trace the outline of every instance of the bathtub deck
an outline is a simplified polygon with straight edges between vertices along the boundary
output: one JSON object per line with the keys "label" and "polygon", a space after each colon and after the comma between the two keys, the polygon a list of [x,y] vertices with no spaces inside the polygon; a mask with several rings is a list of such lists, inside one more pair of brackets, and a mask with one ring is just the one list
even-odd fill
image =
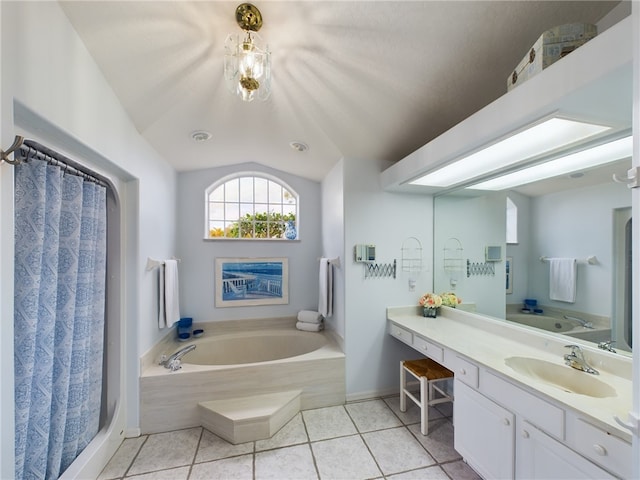
{"label": "bathtub deck", "polygon": [[262,394],[276,393],[293,390],[301,390],[300,409],[304,410],[345,404],[346,399],[345,376],[345,356],[335,341],[329,340],[325,346],[316,351],[298,357],[257,364],[225,366],[201,366],[184,364],[181,370],[172,372],[160,366],[152,364],[143,371],[140,380],[140,427],[143,434],[153,433],[201,426],[198,404],[203,402],[253,396],[258,392]]}
{"label": "bathtub deck", "polygon": [[257,395],[248,397],[209,401],[199,403],[200,418],[202,426],[222,438],[233,444],[238,444],[270,438],[300,411],[300,390],[277,393]]}

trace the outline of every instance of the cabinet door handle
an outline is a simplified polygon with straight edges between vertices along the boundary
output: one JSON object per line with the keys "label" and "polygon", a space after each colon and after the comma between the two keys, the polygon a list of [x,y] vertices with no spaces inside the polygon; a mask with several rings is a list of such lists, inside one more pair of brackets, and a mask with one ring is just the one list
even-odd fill
{"label": "cabinet door handle", "polygon": [[460,368],[459,371],[460,374],[462,375],[466,375],[466,370],[464,368]]}
{"label": "cabinet door handle", "polygon": [[607,455],[607,451],[605,447],[599,444],[594,444],[593,446],[594,450],[597,454],[601,456],[605,456]]}
{"label": "cabinet door handle", "polygon": [[529,432],[527,430],[523,430],[522,433],[522,437],[526,439],[528,439],[530,436]]}
{"label": "cabinet door handle", "polygon": [[503,423],[505,426],[509,426],[511,423],[509,419],[507,418],[505,418],[503,419]]}

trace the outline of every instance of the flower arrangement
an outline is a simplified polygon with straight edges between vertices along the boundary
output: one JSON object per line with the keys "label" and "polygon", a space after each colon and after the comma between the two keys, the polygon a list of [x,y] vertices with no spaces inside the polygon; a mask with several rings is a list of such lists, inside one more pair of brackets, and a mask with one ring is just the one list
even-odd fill
{"label": "flower arrangement", "polygon": [[426,293],[420,297],[419,301],[419,305],[426,308],[439,308],[442,304],[442,300],[441,296],[433,293]]}
{"label": "flower arrangement", "polygon": [[459,298],[453,293],[451,292],[447,292],[449,293],[444,293],[440,294],[442,305],[454,308],[463,301]]}

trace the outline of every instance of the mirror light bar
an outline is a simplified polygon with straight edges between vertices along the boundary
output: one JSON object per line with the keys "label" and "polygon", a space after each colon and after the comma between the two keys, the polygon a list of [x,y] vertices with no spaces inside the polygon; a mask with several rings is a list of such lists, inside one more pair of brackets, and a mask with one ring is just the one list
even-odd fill
{"label": "mirror light bar", "polygon": [[600,145],[547,162],[492,179],[467,187],[468,189],[487,190],[502,190],[569,173],[576,170],[594,167],[632,156],[633,137],[629,136],[611,142]]}
{"label": "mirror light bar", "polygon": [[541,122],[459,160],[427,174],[410,182],[412,184],[439,187],[448,187],[471,179],[554,150],[560,147],[580,141],[609,130],[610,127],[561,118],[554,117]]}

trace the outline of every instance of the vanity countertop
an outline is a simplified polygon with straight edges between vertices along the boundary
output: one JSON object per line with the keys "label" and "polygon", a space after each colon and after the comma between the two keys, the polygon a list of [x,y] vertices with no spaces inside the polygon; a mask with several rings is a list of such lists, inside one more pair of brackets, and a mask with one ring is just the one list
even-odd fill
{"label": "vanity countertop", "polygon": [[[625,422],[631,409],[632,395],[632,360],[628,357],[600,350],[569,338],[565,339],[481,315],[445,307],[440,309],[440,315],[435,318],[426,318],[420,315],[420,307],[388,307],[387,312],[388,321],[466,357],[480,365],[488,368],[519,384],[523,385],[562,404],[567,408],[589,417],[607,431],[630,442],[632,434],[615,421],[615,415]],[[515,372],[504,363],[506,359],[513,356],[529,357],[564,365],[563,356],[569,351],[564,345],[576,343],[581,344],[586,360],[601,373],[596,377],[616,390],[615,396],[599,398],[568,392],[560,388]]]}

